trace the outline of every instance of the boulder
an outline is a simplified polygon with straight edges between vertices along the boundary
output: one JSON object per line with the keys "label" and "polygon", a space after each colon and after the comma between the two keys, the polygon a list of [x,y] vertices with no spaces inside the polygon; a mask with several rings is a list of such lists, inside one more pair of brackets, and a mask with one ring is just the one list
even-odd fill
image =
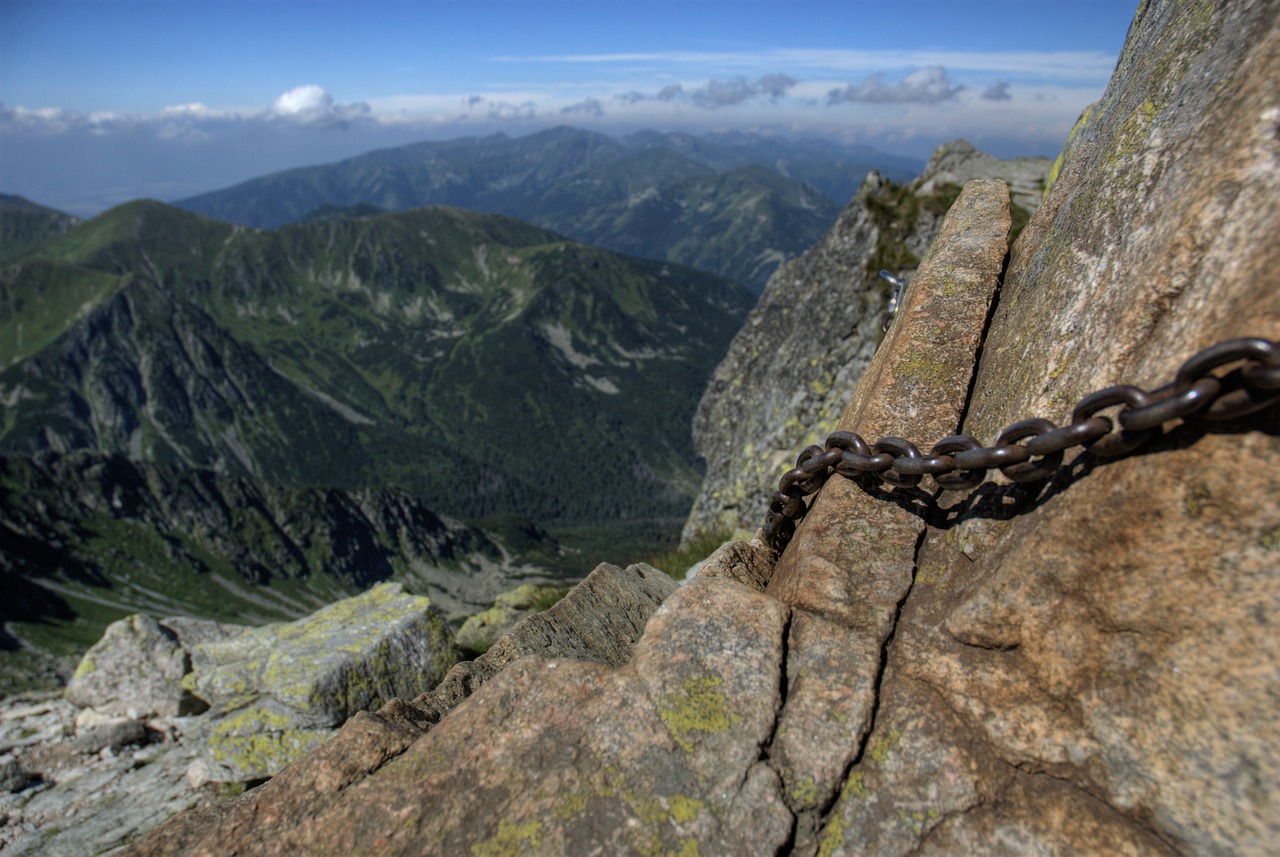
{"label": "boulder", "polygon": [[115,752],[128,745],[144,743],[147,739],[147,731],[143,719],[105,715],[92,708],[84,708],[76,718],[76,734],[73,747],[80,753],[91,754],[106,749]]}
{"label": "boulder", "polygon": [[486,652],[498,639],[520,620],[529,615],[547,609],[563,597],[568,590],[562,587],[525,584],[517,588],[503,593],[496,598],[492,607],[466,619],[456,634],[457,643],[461,649],[481,653]]}
{"label": "boulder", "polygon": [[179,644],[176,635],[148,616],[136,613],[109,625],[100,640],[91,647],[82,658],[66,688],[66,697],[78,706],[95,708],[102,712],[135,718],[148,715],[171,716],[183,711],[185,693],[180,683],[186,671],[187,656]]}
{"label": "boulder", "polygon": [[459,657],[450,630],[426,598],[405,594],[399,584],[381,584],[359,596],[337,602],[295,622],[258,627],[227,638],[193,645],[194,670],[183,681],[184,686],[211,706],[207,719],[207,761],[211,780],[246,781],[272,776],[283,766],[314,748],[357,711],[372,709],[395,697],[413,697],[436,685]]}

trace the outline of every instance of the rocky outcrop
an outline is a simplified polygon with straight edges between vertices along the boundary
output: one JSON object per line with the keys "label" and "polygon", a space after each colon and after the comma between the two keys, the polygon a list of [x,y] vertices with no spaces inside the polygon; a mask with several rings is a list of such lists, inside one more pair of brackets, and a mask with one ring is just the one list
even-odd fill
{"label": "rocky outcrop", "polygon": [[109,625],[102,639],[85,654],[66,688],[67,699],[81,707],[93,707],[101,712],[134,717],[156,715],[172,716],[191,706],[190,695],[183,691],[179,684],[188,667],[188,656],[179,645],[175,634],[146,615],[137,614]]}
{"label": "rocky outcrop", "polygon": [[0,842],[5,854],[93,854],[125,843],[181,809],[214,803],[276,773],[327,739],[342,723],[393,698],[411,698],[437,685],[457,657],[450,631],[425,598],[405,594],[397,584],[385,584],[293,623],[247,628],[185,618],[155,620],[136,615],[114,623],[85,656],[64,698],[34,695],[0,703],[0,781],[11,794],[0,799],[5,816]]}
{"label": "rocky outcrop", "polygon": [[525,617],[547,609],[567,594],[568,588],[527,584],[500,594],[494,601],[493,606],[465,620],[455,635],[459,648],[478,653],[484,653],[515,624]]}
{"label": "rocky outcrop", "polygon": [[1043,158],[997,160],[961,140],[939,146],[924,172],[910,184],[896,185],[872,172],[829,232],[808,253],[779,267],[711,379],[694,419],[695,448],[707,461],[707,472],[683,532],[686,543],[702,533],[749,535],[762,521],[761,512],[778,476],[803,447],[828,435],[882,338],[881,322],[892,287],[877,275],[883,268],[909,279],[940,228],[943,217],[965,181],[983,178],[1004,179],[1015,194],[1014,225],[1017,230],[1038,206],[1051,163]]}
{"label": "rocky outcrop", "polygon": [[[1015,484],[998,475],[972,492],[940,495],[929,479],[914,488],[832,478],[776,564],[761,542],[723,548],[652,616],[630,662],[622,666],[527,657],[515,661],[423,734],[405,702],[356,718],[318,752],[232,804],[180,815],[130,850],[132,854],[442,853],[1149,854],[1270,854],[1280,828],[1280,713],[1274,703],[1280,651],[1276,622],[1280,535],[1280,411],[1276,406],[1225,423],[1167,420],[1141,453],[1109,460],[1075,447],[1046,480]],[[1218,6],[1142,5],[1113,80],[1041,208],[1013,247],[998,295],[1006,205],[992,182],[971,182],[946,221],[841,424],[873,437],[896,433],[926,445],[959,429],[990,444],[1004,427],[1031,415],[1064,422],[1081,396],[1123,380],[1149,390],[1164,384],[1193,351],[1245,334],[1280,339],[1280,99],[1280,15],[1273,2],[1246,1]]]}
{"label": "rocky outcrop", "polygon": [[1053,162],[1048,158],[1028,157],[1000,160],[980,151],[966,140],[957,140],[943,144],[932,155],[923,173],[911,186],[920,195],[933,195],[946,185],[962,186],[972,180],[998,178],[1007,183],[1012,204],[1033,213],[1038,209],[1043,199]]}
{"label": "rocky outcrop", "polygon": [[454,665],[439,686],[413,700],[415,716],[434,723],[509,664],[526,655],[601,663],[616,667],[627,663],[650,615],[677,586],[666,573],[642,563],[622,568],[603,562],[593,572],[550,609],[522,618],[479,658]]}

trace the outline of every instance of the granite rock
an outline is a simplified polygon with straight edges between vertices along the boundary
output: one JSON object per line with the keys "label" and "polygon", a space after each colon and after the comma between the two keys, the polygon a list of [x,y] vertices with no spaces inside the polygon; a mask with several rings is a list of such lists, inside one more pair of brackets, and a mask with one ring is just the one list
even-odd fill
{"label": "granite rock", "polygon": [[667,574],[640,562],[624,569],[603,562],[549,610],[522,618],[481,657],[455,665],[438,686],[412,701],[414,706],[428,722],[435,722],[511,662],[524,655],[579,660],[620,666],[630,660],[634,646],[651,614],[677,587]]}
{"label": "granite rock", "polygon": [[183,679],[183,686],[209,704],[207,752],[208,777],[222,782],[248,781],[271,776],[328,738],[336,728],[358,711],[374,709],[394,697],[412,697],[436,685],[459,657],[449,628],[424,597],[405,594],[399,584],[380,584],[360,596],[337,602],[295,622],[258,627],[229,638],[195,644],[192,659],[197,667]]}
{"label": "granite rock", "polygon": [[85,653],[66,687],[66,697],[79,707],[91,706],[101,711],[135,718],[142,714],[176,715],[189,704],[189,695],[183,691],[180,682],[187,669],[187,658],[174,633],[160,625],[155,619],[141,614],[134,614],[109,625],[100,640]]}

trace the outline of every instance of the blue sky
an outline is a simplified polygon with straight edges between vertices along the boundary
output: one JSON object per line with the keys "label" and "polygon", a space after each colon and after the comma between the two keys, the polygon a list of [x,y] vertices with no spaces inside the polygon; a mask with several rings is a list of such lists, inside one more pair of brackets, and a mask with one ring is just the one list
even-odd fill
{"label": "blue sky", "polygon": [[618,134],[646,128],[698,131],[754,130],[866,143],[889,152],[924,157],[939,143],[962,136],[996,155],[1055,154],[1080,109],[1100,96],[1114,66],[1136,2],[876,2],[612,2],[394,2],[118,0],[0,0],[0,190],[86,216],[140,195],[172,200],[287,167],[330,161],[383,146],[501,131],[516,136],[561,123]]}

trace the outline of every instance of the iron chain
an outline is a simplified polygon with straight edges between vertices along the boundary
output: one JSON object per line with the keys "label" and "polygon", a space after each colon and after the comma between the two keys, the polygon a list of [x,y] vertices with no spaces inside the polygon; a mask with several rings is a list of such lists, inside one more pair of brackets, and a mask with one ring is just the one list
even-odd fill
{"label": "iron chain", "polygon": [[[954,435],[935,442],[927,452],[904,438],[886,437],[871,445],[855,432],[837,431],[828,437],[824,446],[812,445],[800,452],[794,469],[785,472],[769,502],[763,533],[766,542],[779,551],[785,547],[809,507],[804,498],[818,491],[833,473],[850,478],[875,478],[896,487],[913,488],[927,475],[943,490],[971,490],[985,481],[989,470],[997,469],[1012,482],[1032,482],[1047,479],[1058,470],[1066,450],[1077,445],[1100,457],[1116,457],[1129,454],[1150,440],[1165,423],[1178,419],[1199,418],[1214,421],[1234,419],[1257,411],[1280,399],[1280,345],[1260,337],[1228,340],[1202,350],[1183,363],[1172,382],[1150,392],[1125,384],[1108,387],[1083,397],[1072,411],[1070,423],[1061,427],[1044,418],[1024,419],[1003,429],[993,446],[985,446],[969,435]],[[1119,406],[1114,420],[1099,412]],[[1213,370],[1239,363],[1226,374],[1216,375]]]}

